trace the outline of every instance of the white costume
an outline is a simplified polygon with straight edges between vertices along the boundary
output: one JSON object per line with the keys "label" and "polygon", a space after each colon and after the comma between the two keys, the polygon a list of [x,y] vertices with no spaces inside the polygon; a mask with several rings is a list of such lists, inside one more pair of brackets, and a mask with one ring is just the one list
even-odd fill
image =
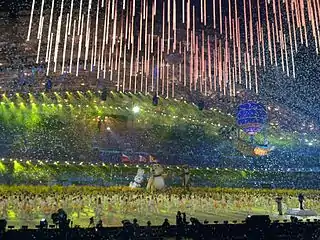
{"label": "white costume", "polygon": [[189,188],[189,186],[190,182],[189,184],[190,176],[189,167],[186,165],[184,165],[183,168],[183,174],[182,178],[183,182],[182,183],[184,184],[182,184],[184,188]]}
{"label": "white costume", "polygon": [[131,181],[129,186],[132,188],[140,188],[142,183],[144,179],[144,170],[140,168],[139,168],[133,182],[132,183]]}

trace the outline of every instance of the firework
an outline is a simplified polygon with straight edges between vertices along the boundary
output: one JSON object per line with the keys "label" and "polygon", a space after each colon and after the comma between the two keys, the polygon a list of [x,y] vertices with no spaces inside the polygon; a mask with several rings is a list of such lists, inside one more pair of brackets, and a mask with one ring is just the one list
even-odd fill
{"label": "firework", "polygon": [[[38,42],[37,55],[37,64],[42,56],[47,64],[47,76],[51,71],[63,74],[66,70],[66,63],[69,63],[68,72],[79,76],[82,69],[96,72],[98,78],[103,78],[105,82],[111,82],[116,79],[117,90],[161,94],[167,96],[175,96],[178,89],[187,88],[191,91],[199,91],[207,96],[212,91],[218,91],[225,95],[235,96],[238,88],[254,89],[258,93],[261,72],[272,66],[281,69],[288,75],[295,77],[295,54],[300,45],[313,46],[317,54],[319,53],[320,39],[320,3],[316,0],[272,0],[268,1],[254,0],[242,1],[240,5],[238,0],[200,0],[198,4],[188,0],[166,0],[162,1],[144,0],[138,3],[134,0],[100,0],[86,4],[81,0],[71,0],[68,12],[63,11],[65,3],[52,0],[49,16],[45,15],[44,0],[42,0],[38,17],[35,7],[40,0],[33,0],[27,34],[27,42],[35,36]],[[170,62],[166,60],[168,55],[177,56],[184,60]],[[32,33],[34,19],[39,19],[37,33]],[[47,51],[40,51],[44,40]],[[55,14],[56,9],[60,9],[60,14]],[[43,26],[48,26],[46,34]],[[91,16],[91,10],[96,13]]]}

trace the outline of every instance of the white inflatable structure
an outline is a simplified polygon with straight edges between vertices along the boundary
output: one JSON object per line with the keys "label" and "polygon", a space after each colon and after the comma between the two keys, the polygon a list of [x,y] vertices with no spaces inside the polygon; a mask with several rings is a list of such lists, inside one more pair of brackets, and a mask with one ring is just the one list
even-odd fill
{"label": "white inflatable structure", "polygon": [[190,184],[190,174],[189,167],[188,165],[184,165],[182,168],[183,172],[182,179],[182,186],[185,188],[189,188]]}

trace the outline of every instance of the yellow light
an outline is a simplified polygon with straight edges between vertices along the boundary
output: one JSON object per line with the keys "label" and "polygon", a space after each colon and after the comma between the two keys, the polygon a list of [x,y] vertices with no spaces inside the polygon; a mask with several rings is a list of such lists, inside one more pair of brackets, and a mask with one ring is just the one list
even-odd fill
{"label": "yellow light", "polygon": [[16,174],[24,171],[25,169],[23,165],[16,161],[14,161],[14,174]]}
{"label": "yellow light", "polygon": [[270,150],[269,148],[255,147],[254,150],[254,154],[258,156],[265,156],[269,154]]}
{"label": "yellow light", "polygon": [[6,171],[6,167],[4,163],[0,162],[0,172],[5,172]]}

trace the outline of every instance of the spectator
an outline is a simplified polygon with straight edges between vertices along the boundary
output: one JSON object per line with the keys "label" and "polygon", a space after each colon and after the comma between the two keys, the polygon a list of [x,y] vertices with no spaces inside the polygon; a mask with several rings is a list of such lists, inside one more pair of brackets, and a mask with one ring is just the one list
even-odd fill
{"label": "spectator", "polygon": [[169,234],[170,226],[169,220],[166,218],[163,223],[161,227],[162,232],[165,236]]}
{"label": "spectator", "polygon": [[123,227],[123,228],[121,232],[119,233],[118,238],[122,240],[130,240],[134,239],[134,230],[133,226],[129,220],[124,220],[122,221]]}
{"label": "spectator", "polygon": [[183,219],[184,220],[182,220],[184,225],[188,225],[188,223],[186,217],[186,213],[182,213]]}
{"label": "spectator", "polygon": [[148,220],[147,225],[144,232],[147,239],[150,239],[153,235],[153,231],[151,226],[151,222],[149,221]]}
{"label": "spectator", "polygon": [[140,235],[140,227],[138,223],[138,221],[136,218],[134,219],[133,220],[134,236],[136,237],[139,237]]}
{"label": "spectator", "polygon": [[182,212],[178,211],[176,217],[177,234],[176,238],[177,240],[182,238],[185,234],[184,224],[183,223],[183,219],[181,215],[181,213]]}
{"label": "spectator", "polygon": [[183,220],[181,214],[180,210],[179,212],[178,210],[176,217],[176,224],[177,226],[181,226],[183,224]]}
{"label": "spectator", "polygon": [[163,229],[168,229],[170,226],[169,220],[166,218],[163,223],[162,226]]}

